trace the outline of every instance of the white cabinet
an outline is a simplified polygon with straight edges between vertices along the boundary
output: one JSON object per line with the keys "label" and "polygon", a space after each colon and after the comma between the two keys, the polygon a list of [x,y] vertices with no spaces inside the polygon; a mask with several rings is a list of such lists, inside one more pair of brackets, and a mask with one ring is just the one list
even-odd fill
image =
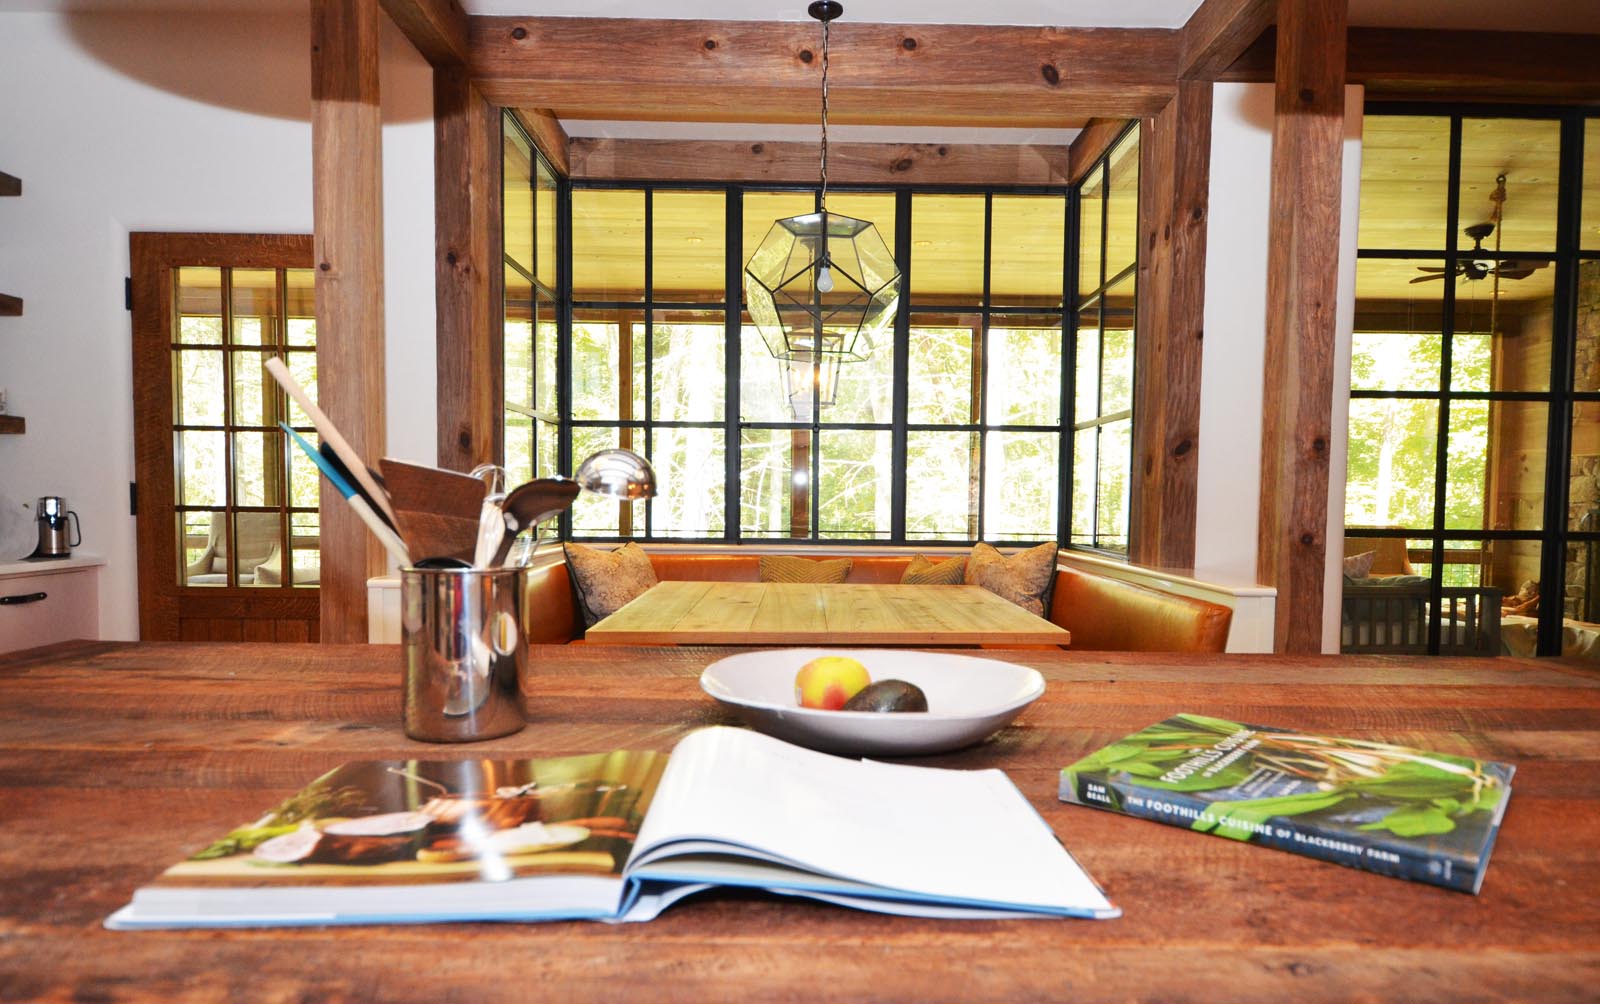
{"label": "white cabinet", "polygon": [[70,640],[99,638],[98,578],[103,559],[87,555],[49,561],[21,561],[0,563],[0,654]]}

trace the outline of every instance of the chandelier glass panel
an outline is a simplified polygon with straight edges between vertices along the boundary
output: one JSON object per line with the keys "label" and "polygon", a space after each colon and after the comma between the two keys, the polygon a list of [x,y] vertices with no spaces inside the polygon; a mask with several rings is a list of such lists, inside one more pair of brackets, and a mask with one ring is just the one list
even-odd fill
{"label": "chandelier glass panel", "polygon": [[785,363],[791,402],[798,418],[811,419],[811,389],[815,387],[818,405],[831,405],[838,363],[864,360],[872,353],[874,333],[892,323],[897,309],[901,277],[892,253],[878,229],[871,222],[827,211],[828,24],[843,11],[838,3],[816,2],[807,11],[822,23],[822,126],[820,154],[821,193],[819,211],[777,220],[747,263],[744,282],[749,312],[771,354]]}

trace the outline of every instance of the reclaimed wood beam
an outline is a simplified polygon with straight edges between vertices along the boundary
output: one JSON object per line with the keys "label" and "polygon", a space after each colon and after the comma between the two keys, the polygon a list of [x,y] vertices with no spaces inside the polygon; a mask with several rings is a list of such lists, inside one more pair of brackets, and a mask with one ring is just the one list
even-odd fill
{"label": "reclaimed wood beam", "polygon": [[1272,24],[1277,14],[1277,0],[1205,0],[1180,30],[1179,76],[1186,79],[1215,80],[1237,60]]}
{"label": "reclaimed wood beam", "polygon": [[[579,137],[570,140],[571,178],[613,180],[643,179],[680,181],[817,183],[818,144],[805,142],[652,140]],[[829,182],[873,184],[1066,185],[1068,156],[1066,146],[829,143]]]}
{"label": "reclaimed wood beam", "polygon": [[457,0],[381,0],[383,9],[430,64],[436,67],[460,66],[468,60],[468,18]]}
{"label": "reclaimed wood beam", "polygon": [[[1367,28],[1348,29],[1347,82],[1365,85],[1367,99],[1412,99],[1577,102],[1600,100],[1600,35]],[[1218,78],[1227,81],[1262,82],[1273,79],[1277,34],[1270,29]]]}
{"label": "reclaimed wood beam", "polygon": [[1279,15],[1268,247],[1268,282],[1258,563],[1258,581],[1277,587],[1275,652],[1313,653],[1321,650],[1328,505],[1329,453],[1339,242],[1344,115],[1346,0],[1282,0]]}
{"label": "reclaimed wood beam", "polygon": [[[814,122],[818,114],[821,60],[819,31],[814,24],[798,22],[651,20],[616,18],[477,17],[470,19],[472,75],[487,98],[500,105],[545,108],[564,119]],[[1155,114],[1171,99],[1176,73],[1179,34],[1175,30],[871,24],[835,24],[830,43],[830,118],[839,123],[1074,127],[1094,116],[1129,118]]]}
{"label": "reclaimed wood beam", "polygon": [[501,301],[501,162],[499,114],[476,90],[463,67],[434,69],[437,356],[437,464],[450,470],[469,471],[479,464],[497,462],[500,452],[502,394],[498,381],[487,378],[500,370],[500,347],[493,307]]}
{"label": "reclaimed wood beam", "polygon": [[542,109],[514,108],[513,113],[532,139],[535,145],[543,154],[557,174],[570,177],[571,169],[569,147],[570,142],[565,130],[553,113]]}
{"label": "reclaimed wood beam", "polygon": [[1119,119],[1098,118],[1090,120],[1069,146],[1067,175],[1069,184],[1077,185],[1092,168],[1105,154],[1127,126],[1129,120]]}
{"label": "reclaimed wood beam", "polygon": [[1139,564],[1181,568],[1192,567],[1195,559],[1201,374],[1212,102],[1210,82],[1183,81],[1168,108],[1142,124],[1140,146],[1138,317],[1139,337],[1136,341],[1136,387],[1130,527],[1130,559]]}
{"label": "reclaimed wood beam", "polygon": [[[385,448],[383,240],[379,42],[382,15],[376,0],[312,0],[312,103],[314,252],[319,404],[357,453],[371,464],[381,457]],[[366,580],[385,569],[384,549],[339,495],[324,487],[320,501],[321,597],[320,636],[324,642],[366,642]]]}

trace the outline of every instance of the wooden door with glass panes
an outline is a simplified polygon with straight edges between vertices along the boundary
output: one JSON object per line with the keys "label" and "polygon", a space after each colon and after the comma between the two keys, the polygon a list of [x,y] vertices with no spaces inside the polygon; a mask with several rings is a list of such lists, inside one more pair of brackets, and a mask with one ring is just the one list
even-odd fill
{"label": "wooden door with glass panes", "polygon": [[280,358],[314,397],[317,371],[312,238],[308,235],[173,234],[131,234],[137,522],[141,638],[148,640],[315,641],[319,634],[319,572],[318,471],[280,427],[285,422],[315,447],[317,437],[307,416],[284,394],[264,368],[269,359]]}

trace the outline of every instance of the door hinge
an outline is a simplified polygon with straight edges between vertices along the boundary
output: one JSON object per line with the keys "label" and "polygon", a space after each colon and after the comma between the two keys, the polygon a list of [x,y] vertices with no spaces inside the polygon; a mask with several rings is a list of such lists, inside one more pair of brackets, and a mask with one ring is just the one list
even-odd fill
{"label": "door hinge", "polygon": [[133,309],[133,290],[131,277],[125,277],[125,309],[131,312]]}
{"label": "door hinge", "polygon": [[137,516],[137,486],[136,482],[129,482],[129,508],[131,516]]}

